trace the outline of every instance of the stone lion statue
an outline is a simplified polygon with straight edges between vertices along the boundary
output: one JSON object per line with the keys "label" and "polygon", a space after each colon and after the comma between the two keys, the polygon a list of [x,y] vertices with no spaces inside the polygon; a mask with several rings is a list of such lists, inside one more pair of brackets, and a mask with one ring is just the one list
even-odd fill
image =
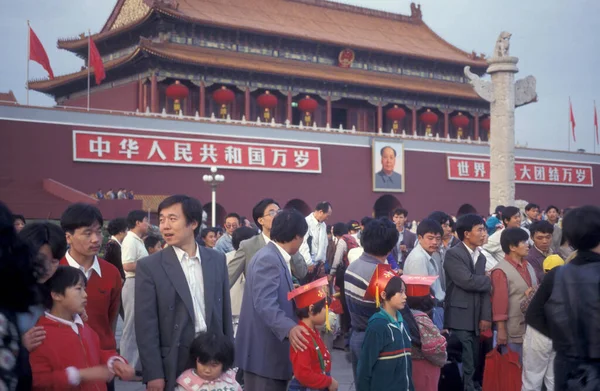
{"label": "stone lion statue", "polygon": [[509,56],[510,40],[512,34],[505,31],[504,31],[502,32],[501,32],[497,40],[495,48],[494,53],[497,57],[504,57]]}

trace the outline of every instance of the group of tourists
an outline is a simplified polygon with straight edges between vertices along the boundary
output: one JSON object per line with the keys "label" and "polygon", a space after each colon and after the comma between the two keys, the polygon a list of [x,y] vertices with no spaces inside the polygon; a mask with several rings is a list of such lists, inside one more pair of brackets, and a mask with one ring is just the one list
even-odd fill
{"label": "group of tourists", "polygon": [[[233,213],[226,216],[219,241],[202,237],[203,211],[199,200],[182,194],[166,198],[158,207],[159,235],[152,232],[146,213],[132,210],[126,218],[108,221],[109,241],[104,240],[105,221],[96,206],[79,203],[68,206],[58,224],[48,221],[27,222],[0,204],[0,390],[59,389],[110,390],[115,388],[114,378],[143,382],[148,390],[338,391],[330,347],[347,351],[356,390],[480,390],[485,381],[485,355],[494,349],[518,355],[522,390],[600,390],[600,352],[596,344],[600,323],[595,310],[600,296],[600,207],[588,206],[564,210],[549,205],[542,214],[538,205],[530,204],[524,209],[499,206],[493,215],[484,218],[471,209],[455,217],[437,210],[408,229],[406,208],[393,210],[390,216],[327,224],[333,216],[333,204],[321,201],[307,217],[294,209],[281,209],[276,199],[261,199],[252,210],[252,222]],[[118,316],[123,319],[123,332],[118,347],[115,332]],[[334,332],[333,345],[328,347],[324,333]]]}

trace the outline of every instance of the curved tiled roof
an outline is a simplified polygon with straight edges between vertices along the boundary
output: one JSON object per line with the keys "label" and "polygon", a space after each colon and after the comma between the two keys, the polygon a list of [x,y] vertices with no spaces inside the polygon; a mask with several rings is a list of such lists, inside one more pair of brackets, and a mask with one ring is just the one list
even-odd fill
{"label": "curved tiled roof", "polygon": [[[336,68],[334,73],[331,65],[310,64],[288,59],[276,58],[258,55],[202,48],[170,43],[155,43],[144,39],[135,51],[127,56],[105,63],[105,70],[109,70],[123,65],[132,60],[142,52],[147,54],[177,62],[209,66],[220,68],[243,70],[303,78],[359,85],[412,92],[455,97],[478,100],[480,99],[469,84],[458,83],[408,76],[390,74],[354,69]],[[45,92],[65,83],[87,77],[87,71],[83,70],[72,74],[56,77],[52,80],[45,80],[30,83],[30,88],[39,91]]]}
{"label": "curved tiled roof", "polygon": [[[484,67],[486,64],[484,59],[475,58],[445,41],[428,27],[419,16],[410,17],[344,5],[320,0],[177,0],[176,7],[164,5],[167,1],[162,2],[155,0],[151,9],[142,17],[128,25],[111,30],[106,28],[116,17],[114,10],[102,32],[92,37],[98,41],[118,34],[147,19],[152,12],[159,12],[191,22],[306,40],[348,47],[409,56],[418,58]],[[68,49],[76,49],[87,45],[87,39],[78,39],[59,42],[59,46]],[[124,3],[131,0],[120,0],[115,7],[121,9]]]}

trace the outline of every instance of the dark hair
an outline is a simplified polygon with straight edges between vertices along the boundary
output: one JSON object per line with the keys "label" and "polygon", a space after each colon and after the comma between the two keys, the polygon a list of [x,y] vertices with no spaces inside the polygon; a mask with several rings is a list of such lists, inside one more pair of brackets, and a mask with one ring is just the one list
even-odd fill
{"label": "dark hair", "polygon": [[465,215],[470,214],[477,214],[477,211],[475,207],[470,204],[464,204],[458,209],[457,214],[457,218],[459,218]]}
{"label": "dark hair", "polygon": [[216,234],[216,229],[214,228],[204,228],[203,230],[202,228],[200,235],[202,239],[205,239],[208,234],[212,232]]}
{"label": "dark hair", "polygon": [[513,216],[520,215],[521,211],[516,207],[512,206],[508,206],[507,208],[506,206],[502,213],[502,223],[506,226],[507,226],[506,221],[510,221],[510,220]]}
{"label": "dark hair", "polygon": [[495,211],[494,213],[499,215],[500,218],[501,216],[502,215],[505,208],[506,207],[502,205],[498,205],[495,209]]}
{"label": "dark hair", "polygon": [[376,256],[387,256],[397,244],[399,236],[399,234],[394,223],[386,218],[379,218],[371,221],[366,225],[361,237],[361,242],[366,253]]}
{"label": "dark hair", "polygon": [[36,271],[35,254],[29,245],[24,242],[18,237],[14,228],[12,214],[5,204],[0,201],[0,307],[13,311],[20,312],[27,312],[30,306],[37,304],[39,301],[39,292],[35,275],[40,274]]}
{"label": "dark hair", "polygon": [[440,224],[441,225],[443,225],[451,220],[450,216],[446,213],[441,211],[433,211],[428,217],[428,219],[434,220]]}
{"label": "dark hair", "polygon": [[304,237],[309,229],[304,216],[300,212],[295,209],[283,209],[273,220],[270,239],[279,243],[287,243],[293,241],[298,236]]}
{"label": "dark hair", "polygon": [[236,218],[238,220],[238,224],[241,224],[242,222],[240,216],[236,213],[230,213],[226,215],[225,220],[227,220],[229,218]]}
{"label": "dark hair", "polygon": [[407,297],[407,301],[406,302],[408,306],[411,310],[418,310],[426,313],[430,318],[434,307],[434,301],[432,295],[426,295],[424,296],[412,296]]}
{"label": "dark hair", "polygon": [[129,229],[132,229],[136,227],[136,224],[139,220],[139,222],[143,222],[144,218],[147,218],[147,213],[146,213],[142,210],[133,210],[128,213],[127,218],[127,224]]}
{"label": "dark hair", "polygon": [[236,229],[232,234],[232,244],[233,248],[237,251],[241,242],[245,240],[249,239],[257,235],[257,231],[250,227],[243,226]]}
{"label": "dark hair", "polygon": [[[68,288],[76,286],[80,281],[85,287],[87,284],[87,279],[84,273],[80,269],[69,266],[61,266],[63,265],[57,267],[55,272],[44,284],[47,292],[64,295],[67,289]],[[51,309],[53,302],[51,295],[49,293],[44,299],[44,304],[46,308]]]}
{"label": "dark hair", "polygon": [[521,228],[513,227],[515,228],[508,228],[503,230],[501,234],[500,240],[501,248],[505,254],[510,254],[510,246],[518,246],[522,242],[526,242],[529,240],[529,236],[526,231]]}
{"label": "dark hair", "polygon": [[349,231],[348,226],[348,225],[342,222],[337,222],[339,223],[334,224],[333,229],[333,235],[338,237],[344,235],[348,234]]}
{"label": "dark hair", "polygon": [[536,221],[531,224],[529,228],[530,233],[532,240],[533,238],[535,233],[538,232],[544,234],[553,234],[554,230],[554,226],[550,222],[543,220],[541,221]]}
{"label": "dark hair", "polygon": [[383,146],[385,147],[381,148],[380,152],[380,156],[383,156],[384,150],[388,148],[392,150],[394,153],[395,158],[397,155],[396,150],[392,147],[388,145],[389,146]]}
{"label": "dark hair", "polygon": [[403,215],[406,219],[408,215],[408,211],[405,209],[401,208],[397,208],[393,211],[392,216],[401,215]]}
{"label": "dark hair", "polygon": [[46,262],[45,257],[39,255],[39,251],[42,246],[47,245],[50,247],[53,259],[62,259],[65,255],[67,248],[67,244],[64,231],[57,225],[48,221],[43,222],[36,222],[25,226],[17,236],[30,246],[32,251],[35,255],[35,275],[36,281],[47,273]]}
{"label": "dark hair", "polygon": [[12,220],[14,224],[17,220],[20,220],[24,223],[22,224],[26,224],[26,221],[24,216],[20,214],[13,214],[12,216]]}
{"label": "dark hair", "polygon": [[457,223],[456,231],[458,236],[461,241],[463,241],[465,236],[465,232],[470,232],[475,226],[480,225],[484,225],[485,227],[485,222],[482,217],[475,214],[467,214],[458,218]]}
{"label": "dark hair", "polygon": [[201,332],[194,340],[190,348],[190,354],[189,367],[196,369],[196,361],[206,365],[212,362],[217,362],[223,365],[222,371],[225,372],[232,368],[234,361],[234,345],[230,338],[227,337],[220,333],[213,333]]}
{"label": "dark hair", "polygon": [[319,314],[323,309],[326,305],[328,300],[329,299],[325,298],[320,301],[314,304],[313,303],[313,307],[312,311],[309,311],[310,307],[298,308],[297,308],[295,312],[298,318],[300,319],[304,319],[309,318],[310,314],[314,316]]}
{"label": "dark hair", "polygon": [[532,209],[540,209],[539,205],[538,205],[534,203],[530,203],[525,206],[525,210],[526,212],[531,210]]}
{"label": "dark hair", "polygon": [[563,219],[566,215],[566,214],[573,210],[573,208],[567,207],[568,208],[564,208],[563,211]]}
{"label": "dark hair", "polygon": [[279,208],[279,204],[273,199],[269,198],[265,198],[257,203],[254,207],[252,211],[252,217],[256,225],[262,230],[262,226],[259,222],[258,219],[262,217],[264,217],[265,212],[269,205],[276,204]]}
{"label": "dark hair", "polygon": [[600,242],[600,207],[588,205],[570,210],[564,217],[562,225],[564,234],[565,234],[570,245],[577,250],[582,251],[588,251],[597,247]]}
{"label": "dark hair", "polygon": [[321,211],[324,213],[328,213],[331,207],[331,203],[326,201],[324,201],[318,203],[315,208],[315,211]]}
{"label": "dark hair", "polygon": [[364,227],[365,226],[371,221],[373,220],[373,218],[368,216],[366,216],[362,218],[360,224],[361,225]]}
{"label": "dark hair", "polygon": [[124,218],[115,218],[108,223],[107,229],[108,233],[112,236],[116,235],[122,232],[126,232],[127,230],[127,220]]}
{"label": "dark hair", "polygon": [[545,211],[546,215],[551,209],[555,209],[558,214],[560,214],[560,210],[557,206],[553,205],[549,205],[546,209]]}
{"label": "dark hair", "polygon": [[149,235],[144,239],[144,243],[145,247],[149,252],[149,249],[155,247],[157,243],[161,242],[161,239],[157,236],[153,235]]}
{"label": "dark hair", "polygon": [[188,226],[194,222],[198,224],[197,228],[194,231],[194,236],[198,236],[202,222],[202,217],[203,211],[201,203],[197,199],[184,195],[174,195],[167,198],[160,203],[158,207],[158,215],[160,216],[161,211],[176,204],[180,204]]}
{"label": "dark hair", "polygon": [[423,237],[424,235],[429,233],[434,234],[438,234],[443,236],[443,230],[441,225],[435,220],[427,218],[421,221],[417,227],[417,236]]}
{"label": "dark hair", "polygon": [[406,292],[406,286],[403,280],[398,276],[393,276],[388,282],[384,290],[386,296],[385,301],[389,301],[392,297],[398,293]]}
{"label": "dark hair", "polygon": [[83,203],[73,203],[62,214],[60,222],[62,229],[67,233],[72,233],[79,228],[92,226],[96,221],[101,227],[103,224],[103,219],[100,210],[95,206]]}

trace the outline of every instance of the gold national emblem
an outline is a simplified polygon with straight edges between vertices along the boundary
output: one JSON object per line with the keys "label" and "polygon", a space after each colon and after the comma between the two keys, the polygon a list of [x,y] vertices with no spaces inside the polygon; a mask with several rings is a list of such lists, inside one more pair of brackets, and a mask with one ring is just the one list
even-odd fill
{"label": "gold national emblem", "polygon": [[339,61],[339,66],[345,68],[350,68],[355,59],[355,54],[353,50],[349,49],[345,49],[340,52],[338,59]]}

